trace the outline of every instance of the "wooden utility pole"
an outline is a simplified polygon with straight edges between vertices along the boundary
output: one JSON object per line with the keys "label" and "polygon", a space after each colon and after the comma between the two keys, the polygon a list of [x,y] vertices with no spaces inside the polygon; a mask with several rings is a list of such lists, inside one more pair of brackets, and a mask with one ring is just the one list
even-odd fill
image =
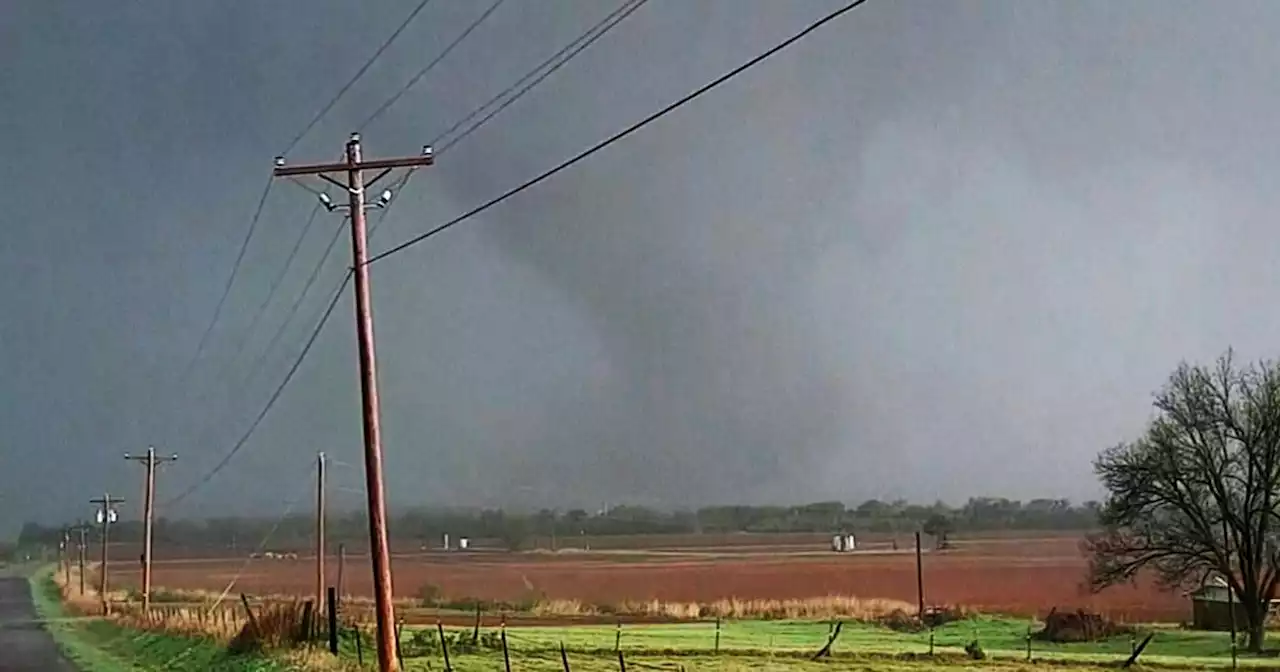
{"label": "wooden utility pole", "polygon": [[144,521],[143,546],[141,576],[141,587],[143,602],[143,615],[149,615],[151,584],[153,529],[155,484],[155,473],[157,465],[162,462],[176,461],[177,456],[157,457],[154,448],[149,446],[145,455],[132,456],[128,453],[124,454],[125,459],[142,463],[146,470],[144,490]]}
{"label": "wooden utility pole", "polygon": [[79,595],[84,596],[86,588],[85,583],[86,564],[87,542],[87,533],[89,529],[89,525],[82,522],[75,529],[79,533],[78,554],[79,588]]}
{"label": "wooden utility pole", "polygon": [[124,503],[124,499],[114,498],[108,493],[104,493],[103,498],[90,500],[92,503],[101,505],[96,516],[101,527],[101,550],[100,583],[99,587],[104,615],[109,612],[108,592],[109,582],[108,576],[109,564],[108,550],[109,546],[109,526],[117,521],[117,513],[112,505]]}
{"label": "wooden utility pole", "polygon": [[319,609],[324,609],[322,605],[326,604],[326,582],[325,559],[326,548],[325,537],[326,508],[325,493],[326,485],[325,462],[325,453],[319,452],[317,458],[316,528],[315,542],[316,562],[316,604]]}
{"label": "wooden utility pole", "polygon": [[[366,208],[382,208],[389,204],[392,194],[388,189],[372,204],[366,204],[365,191],[395,169],[428,166],[435,162],[430,146],[424,146],[420,156],[363,161],[359,133],[353,133],[346,145],[345,160],[340,163],[286,166],[284,157],[276,157],[275,177],[316,176],[347,191],[352,243],[355,304],[361,386],[365,468],[370,532],[370,554],[373,567],[379,668],[383,672],[391,672],[397,669],[393,594],[387,526],[382,458],[380,419],[368,261]],[[320,202],[331,211],[342,208],[321,193]],[[366,170],[379,171],[366,183],[364,174]],[[345,174],[345,181],[332,177],[329,173]]]}
{"label": "wooden utility pole", "polygon": [[345,543],[339,543],[337,551],[339,553],[337,558],[338,562],[336,582],[337,596],[340,601],[343,598],[344,592],[345,554]]}
{"label": "wooden utility pole", "polygon": [[920,531],[915,531],[915,538],[916,574],[917,582],[918,604],[918,616],[923,622],[925,607],[925,603],[923,582],[922,563],[921,534]]}
{"label": "wooden utility pole", "polygon": [[64,580],[64,584],[69,590],[70,578],[71,559],[70,552],[70,528],[64,528],[62,538],[60,545],[60,561],[63,567]]}

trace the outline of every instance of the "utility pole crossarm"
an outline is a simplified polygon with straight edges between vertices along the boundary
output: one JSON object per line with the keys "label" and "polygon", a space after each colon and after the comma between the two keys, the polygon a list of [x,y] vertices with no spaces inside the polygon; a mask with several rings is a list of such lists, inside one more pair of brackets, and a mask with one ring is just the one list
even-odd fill
{"label": "utility pole crossarm", "polygon": [[154,447],[149,447],[144,455],[131,455],[127,453],[123,456],[127,460],[141,462],[145,467],[146,471],[144,491],[144,531],[141,575],[141,583],[144,615],[149,615],[151,584],[152,550],[155,487],[155,472],[159,463],[177,461],[177,455],[157,456]]}
{"label": "utility pole crossarm", "polygon": [[278,164],[273,173],[275,177],[284,177],[346,172],[352,170],[388,170],[398,168],[414,168],[434,165],[434,157],[430,147],[424,147],[422,156],[372,160],[353,163],[346,162],[289,166]]}

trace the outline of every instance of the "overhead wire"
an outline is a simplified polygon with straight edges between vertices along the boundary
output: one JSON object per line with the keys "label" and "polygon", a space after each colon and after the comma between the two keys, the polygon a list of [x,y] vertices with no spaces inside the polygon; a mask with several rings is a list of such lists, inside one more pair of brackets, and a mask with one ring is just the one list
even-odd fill
{"label": "overhead wire", "polygon": [[334,294],[322,316],[311,333],[302,350],[296,358],[286,374],[248,428],[225,456],[205,475],[182,493],[166,502],[164,506],[172,506],[184,500],[215,477],[247,443],[278,400],[284,390],[289,384],[314,345],[319,335],[328,321],[352,275],[350,269],[346,274],[342,283]]}
{"label": "overhead wire", "polygon": [[258,326],[268,307],[275,297],[281,284],[288,273],[303,243],[323,208],[318,202],[313,208],[279,271],[272,280],[265,298],[259,305],[234,352],[231,362],[236,362],[256,332]]}
{"label": "overhead wire", "polygon": [[207,613],[212,614],[218,608],[240,579],[249,566],[265,549],[270,540],[275,534],[283,523],[292,513],[295,507],[311,492],[309,479],[311,475],[315,473],[314,465],[307,473],[308,478],[298,495],[287,502],[286,508],[255,547],[255,551],[242,563],[225,588],[212,603]]}
{"label": "overhead wire", "polygon": [[[548,77],[561,68],[645,4],[649,0],[627,0],[615,10],[501,92],[457,122],[431,141],[438,155],[444,153],[483,126],[498,114],[517,101]],[[506,100],[483,117],[441,146],[442,140],[500,100],[508,96]]]}
{"label": "overhead wire", "polygon": [[[241,243],[231,269],[210,319],[205,327],[194,352],[182,369],[177,381],[176,397],[191,396],[184,394],[189,388],[190,379],[209,344],[209,339],[222,316],[227,301],[241,270],[247,251],[253,238],[263,213],[274,182],[273,177],[268,177],[250,219],[248,228]],[[153,416],[151,434],[153,436],[163,430],[167,435],[174,430],[175,417],[170,414],[168,423],[159,420],[158,414],[148,414]]]}
{"label": "overhead wire", "polygon": [[600,151],[624,139],[653,122],[682,107],[801,40],[832,21],[865,4],[869,0],[854,0],[817,20],[792,36],[686,95],[581,152],[571,158],[474,208],[423,233],[371,257],[367,263],[372,264],[418,244],[473,217],[558,174]]}
{"label": "overhead wire", "polygon": [[[342,224],[336,228],[323,253],[315,265],[284,319],[262,352],[250,367],[248,376],[237,389],[249,389],[256,380],[259,374],[265,370],[265,361],[293,321],[341,237],[349,220],[349,216],[343,218]],[[304,358],[335,307],[337,298],[350,280],[351,274],[349,269],[334,292],[334,296],[318,320],[316,329],[312,332],[293,366],[268,402],[268,407],[261,412],[249,430],[215,470],[225,466],[256,428],[265,416]],[[406,185],[414,172],[411,168],[391,187],[396,190]],[[395,202],[382,209],[378,220],[370,231],[370,235],[387,216]],[[175,498],[171,504],[190,494],[184,493],[179,498]],[[312,211],[313,218],[318,212]]]}
{"label": "overhead wire", "polygon": [[[210,337],[222,315],[227,300],[238,275],[248,248],[260,220],[275,179],[269,177],[251,219],[249,228],[239,250],[230,275],[215,308],[213,316],[203,332],[195,352],[179,378],[179,388],[186,388],[189,377],[206,349]],[[368,71],[425,8],[431,0],[421,0],[392,33],[374,52],[358,70],[294,137],[280,154],[287,155],[329,112]],[[249,330],[250,336],[252,331],[260,317],[255,317],[254,324]]]}
{"label": "overhead wire", "polygon": [[431,0],[421,0],[418,4],[393,32],[366,61],[353,77],[344,84],[335,95],[290,142],[280,155],[287,155],[320,121],[365,74],[428,4]]}
{"label": "overhead wire", "polygon": [[[241,383],[240,388],[244,389],[251,385],[262,370],[266,359],[276,346],[285,332],[292,323],[306,297],[318,278],[321,271],[346,228],[347,218],[343,218],[343,224],[334,233],[321,257],[317,262],[299,294],[265,348],[254,361],[245,380]],[[398,200],[393,200],[388,206],[382,209],[378,219],[370,229],[368,235],[371,240],[374,233],[385,219]],[[390,187],[393,192],[397,192],[405,187],[417,168],[411,168]]]}
{"label": "overhead wire", "polygon": [[336,228],[327,245],[323,254],[313,268],[301,291],[295,299],[287,314],[264,349],[254,361],[249,370],[248,376],[240,383],[240,388],[245,389],[254,381],[263,368],[266,358],[278,343],[286,330],[291,325],[299,310],[318,278],[320,273],[346,229],[345,223]]}
{"label": "overhead wire", "polygon": [[[407,170],[402,177],[395,182],[390,188],[392,192],[398,195],[403,191],[418,168],[416,166]],[[368,237],[371,241],[375,233],[388,216],[391,208],[399,202],[398,198],[383,208],[377,220],[369,229],[368,233]]]}
{"label": "overhead wire", "polygon": [[[565,65],[587,47],[604,35],[648,0],[627,0],[623,4],[495,96],[439,134],[429,144],[434,147],[445,137],[505,97],[515,92],[510,98],[436,152],[440,155],[477,130],[499,113],[518,100],[547,77]],[[418,168],[410,169],[397,185],[393,187],[393,191],[402,191]],[[384,210],[378,221],[370,229],[369,234],[371,241],[375,232],[386,217],[388,211]],[[547,66],[554,62],[553,67],[539,75]],[[554,61],[563,57],[558,63]],[[528,82],[536,76],[535,81]]]}
{"label": "overhead wire", "polygon": [[184,389],[192,371],[207,347],[209,338],[221,316],[230,293],[241,268],[247,250],[256,230],[275,179],[269,178],[260,196],[250,221],[249,227],[241,244],[230,273],[225,283],[220,297],[216,305],[212,316],[202,335],[195,352],[190,360],[184,368],[179,380],[179,387]]}
{"label": "overhead wire", "polygon": [[413,76],[395,93],[385,101],[368,117],[357,127],[362,130],[393,106],[414,86],[443,60],[482,24],[503,4],[506,0],[495,0],[486,10],[465,29],[433,59]]}

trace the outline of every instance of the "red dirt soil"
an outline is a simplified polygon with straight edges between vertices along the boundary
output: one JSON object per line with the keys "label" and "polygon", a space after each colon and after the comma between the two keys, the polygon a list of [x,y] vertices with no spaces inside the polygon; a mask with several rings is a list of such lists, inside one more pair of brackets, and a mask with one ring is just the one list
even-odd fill
{"label": "red dirt soil", "polygon": [[[397,597],[414,598],[425,584],[437,585],[444,596],[515,602],[533,597],[573,599],[598,605],[630,600],[705,602],[727,597],[777,599],[844,595],[917,601],[914,553],[883,550],[838,554],[810,545],[813,552],[797,553],[795,540],[785,540],[785,549],[754,544],[722,554],[707,546],[681,552],[605,552],[517,553],[489,552],[404,554],[393,558]],[[1047,614],[1051,607],[1088,609],[1122,622],[1183,621],[1189,616],[1189,604],[1181,595],[1159,591],[1150,581],[1112,588],[1093,596],[1081,587],[1088,564],[1079,549],[1079,538],[1061,536],[1035,539],[1000,538],[958,542],[954,550],[924,554],[924,584],[927,604],[961,605],[985,612],[1027,616]],[[231,558],[156,561],[154,585],[178,589],[221,590],[238,575],[235,590],[253,595],[280,594],[309,595],[314,589],[313,561],[304,556],[297,560]],[[371,580],[366,556],[347,556],[344,593],[370,596]],[[137,568],[120,564],[112,571],[115,586],[137,585]],[[333,557],[328,562],[332,578],[338,564]]]}

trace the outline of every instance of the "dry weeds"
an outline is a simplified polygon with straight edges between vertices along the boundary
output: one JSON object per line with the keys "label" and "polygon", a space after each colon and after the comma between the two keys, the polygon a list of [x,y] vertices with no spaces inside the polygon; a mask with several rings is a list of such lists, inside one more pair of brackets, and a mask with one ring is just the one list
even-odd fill
{"label": "dry weeds", "polygon": [[537,603],[532,610],[534,615],[548,617],[609,615],[639,616],[680,620],[690,620],[710,618],[737,619],[825,619],[840,618],[859,621],[877,621],[897,612],[913,612],[916,606],[899,600],[832,595],[822,597],[784,600],[727,598],[707,603],[659,601],[625,601],[616,605],[593,605],[574,600],[548,600]]}

